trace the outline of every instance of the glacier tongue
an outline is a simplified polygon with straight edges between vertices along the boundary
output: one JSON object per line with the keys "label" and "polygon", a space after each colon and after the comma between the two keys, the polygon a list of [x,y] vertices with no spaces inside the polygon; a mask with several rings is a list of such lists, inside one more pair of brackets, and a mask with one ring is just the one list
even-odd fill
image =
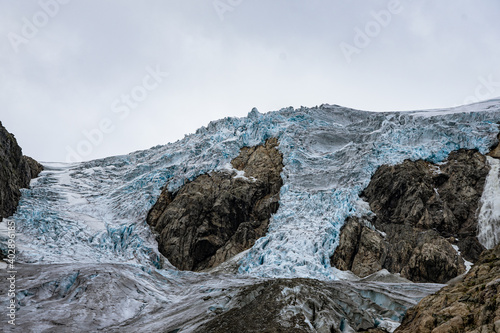
{"label": "glacier tongue", "polygon": [[70,165],[45,163],[46,169],[23,194],[17,213],[12,217],[19,233],[20,261],[28,263],[106,262],[161,266],[164,260],[157,250],[157,244],[145,221],[146,214],[157,198],[165,183],[172,192],[198,175],[214,170],[223,170],[244,146],[263,144],[268,137],[278,137],[285,164],[279,211],[272,218],[267,235],[259,240],[240,262],[239,274],[266,277],[308,277],[328,280],[337,278],[336,271],[330,267],[329,258],[335,249],[340,228],[348,215],[366,212],[367,206],[360,203],[358,194],[368,183],[371,175],[381,164],[396,164],[408,158],[440,162],[453,150],[460,148],[476,148],[483,152],[494,142],[499,117],[498,104],[475,104],[476,112],[443,111],[434,116],[421,112],[372,113],[328,105],[314,108],[288,109],[262,114],[254,110],[245,118],[227,118],[214,122],[177,142],[126,155]]}
{"label": "glacier tongue", "polygon": [[480,207],[478,218],[478,239],[483,246],[488,249],[491,249],[497,245],[500,241],[500,160],[487,156],[491,169],[487,177],[483,193],[481,198]]}

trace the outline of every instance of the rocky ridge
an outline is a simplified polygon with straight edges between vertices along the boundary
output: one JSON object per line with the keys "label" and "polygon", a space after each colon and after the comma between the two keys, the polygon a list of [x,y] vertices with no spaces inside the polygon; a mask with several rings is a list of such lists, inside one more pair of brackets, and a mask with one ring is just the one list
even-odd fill
{"label": "rocky ridge", "polygon": [[165,188],[157,201],[148,214],[147,222],[158,235],[159,250],[173,265],[182,270],[191,270],[198,271],[216,266],[231,257],[251,247],[255,241],[266,233],[270,216],[278,210],[279,192],[283,183],[280,174],[283,168],[282,155],[277,149],[278,139],[270,138],[264,145],[242,148],[238,157],[232,160],[231,164],[225,172],[213,172],[202,175],[187,183],[175,193],[171,193]]}
{"label": "rocky ridge", "polygon": [[436,165],[422,160],[414,161],[406,160],[402,164],[393,166],[383,165],[375,172],[368,186],[362,193],[362,197],[368,201],[375,216],[352,217],[347,219],[340,236],[339,245],[331,259],[332,266],[345,270],[349,270],[362,277],[384,268],[415,282],[430,282],[443,283],[465,272],[464,258],[471,262],[476,262],[484,248],[477,239],[477,222],[476,213],[487,175],[490,169],[485,156],[474,150],[462,150],[451,152],[446,162]]}
{"label": "rocky ridge", "polygon": [[21,195],[20,188],[28,188],[31,179],[37,177],[39,173],[43,170],[43,166],[31,158],[23,155],[21,147],[18,144],[13,134],[9,133],[0,121],[0,221],[5,217],[11,216],[16,210]]}
{"label": "rocky ridge", "polygon": [[500,333],[500,244],[493,249],[486,251],[482,254],[479,260],[465,276],[457,281],[453,281],[435,294],[428,296],[421,300],[417,306],[408,310],[400,327],[394,332],[401,333],[432,333],[458,332],[481,333]]}
{"label": "rocky ridge", "polygon": [[347,332],[386,332],[392,330],[397,320],[401,320],[406,310],[419,296],[419,292],[412,297],[402,297],[398,292],[398,284],[393,285],[395,294],[390,295],[383,292],[378,283],[368,282],[322,281],[311,279],[294,278],[296,279],[273,279],[249,286],[242,290],[225,305],[228,309],[198,328],[198,332],[222,333],[253,332],[284,332],[336,333]]}

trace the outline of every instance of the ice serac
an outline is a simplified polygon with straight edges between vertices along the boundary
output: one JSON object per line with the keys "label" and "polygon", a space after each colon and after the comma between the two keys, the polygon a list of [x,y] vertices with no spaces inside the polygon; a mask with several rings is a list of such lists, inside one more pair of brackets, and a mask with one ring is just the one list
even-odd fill
{"label": "ice serac", "polygon": [[482,254],[479,260],[463,279],[447,286],[436,293],[425,298],[415,307],[410,309],[405,316],[401,325],[395,332],[400,333],[462,332],[467,333],[480,332],[496,333],[500,331],[500,244],[493,249],[486,251]]}
{"label": "ice serac", "polygon": [[174,193],[164,189],[158,200],[148,214],[147,222],[158,234],[159,251],[178,269],[198,271],[216,266],[233,256],[251,247],[255,241],[266,233],[271,215],[277,211],[279,206],[279,192],[283,182],[280,175],[283,168],[281,153],[277,150],[278,142],[277,138],[269,138],[263,145],[242,148],[238,157],[232,160],[227,170],[200,175],[192,181],[187,183]]}
{"label": "ice serac", "polygon": [[[477,214],[479,203],[490,168],[485,156],[477,151],[460,149],[452,152],[444,162],[437,165],[422,160],[413,161],[407,160],[400,164],[391,166],[383,165],[375,173],[362,195],[368,201],[375,216],[353,217],[349,218],[341,233],[340,242],[332,258],[332,264],[338,268],[351,270],[362,277],[383,268],[416,282],[433,282],[442,283],[466,271],[462,257],[469,261],[475,262],[484,248],[479,242],[476,236],[478,227]],[[453,246],[458,247],[460,255],[454,250]]]}
{"label": "ice serac", "polygon": [[0,221],[5,217],[11,216],[16,210],[21,194],[20,189],[29,187],[30,180],[38,175],[43,168],[40,164],[33,159],[22,154],[22,150],[14,136],[6,130],[0,121]]}

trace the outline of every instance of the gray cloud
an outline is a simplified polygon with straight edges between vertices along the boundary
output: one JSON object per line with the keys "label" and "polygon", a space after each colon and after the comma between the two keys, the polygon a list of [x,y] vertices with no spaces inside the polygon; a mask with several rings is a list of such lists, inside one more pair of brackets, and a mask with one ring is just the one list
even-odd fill
{"label": "gray cloud", "polygon": [[[311,106],[327,103],[371,110],[406,110],[460,105],[468,98],[490,98],[500,95],[499,39],[500,23],[495,16],[500,8],[498,1],[401,1],[401,10],[377,31],[375,15],[388,10],[391,1],[321,0],[300,1],[296,0],[136,1],[70,1],[64,5],[61,0],[22,1],[2,0],[0,15],[0,120],[18,139],[25,153],[43,161],[66,161],[69,149],[76,150],[82,141],[90,141],[82,132],[93,133],[104,119],[110,120],[113,130],[93,138],[96,142],[82,158],[89,159],[125,153],[176,140],[212,120],[227,116],[245,116],[255,105],[262,113],[288,106]],[[156,88],[146,91],[147,97],[124,117],[113,111],[113,103],[121,102],[124,95],[139,94],[148,69],[158,67],[169,74]],[[26,22],[43,19],[43,7],[54,10],[56,2],[58,10],[34,35],[18,45],[18,53],[12,46],[12,33],[22,37]],[[372,27],[367,47],[356,47],[356,34]],[[347,62],[340,43],[346,43],[358,49]],[[223,15],[214,8],[214,3],[226,5]]]}

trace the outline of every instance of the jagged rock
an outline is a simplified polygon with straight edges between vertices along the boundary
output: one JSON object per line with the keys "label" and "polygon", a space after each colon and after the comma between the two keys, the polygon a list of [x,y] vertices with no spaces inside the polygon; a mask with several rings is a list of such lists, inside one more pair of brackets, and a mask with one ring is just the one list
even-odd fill
{"label": "jagged rock", "polygon": [[274,137],[261,146],[242,148],[239,156],[231,162],[234,169],[244,172],[244,176],[236,175],[236,171],[216,172],[202,175],[180,188],[175,194],[164,190],[148,215],[147,222],[158,234],[159,250],[172,264],[180,269],[197,271],[216,266],[238,253],[251,247],[257,239],[263,236],[267,230],[270,216],[277,211],[282,180],[280,174],[283,167],[281,153],[277,150],[278,142]]}
{"label": "jagged rock", "polygon": [[447,286],[436,293],[426,297],[415,307],[410,309],[405,316],[400,327],[394,332],[401,333],[409,332],[414,333],[467,332],[474,333],[500,333],[500,243],[492,250],[485,251],[472,269],[468,272],[463,280]]}
{"label": "jagged rock", "polygon": [[26,161],[29,167],[30,171],[30,178],[32,179],[38,177],[38,176],[42,170],[43,172],[43,168],[42,164],[41,164],[32,158],[28,156],[23,156],[23,157]]}
{"label": "jagged rock", "polygon": [[339,241],[339,245],[334,254],[332,261],[338,269],[345,270],[350,270],[355,274],[361,277],[365,277],[382,269],[387,254],[388,244],[381,234],[365,226],[359,222],[358,218],[354,217],[347,220],[342,229]]}
{"label": "jagged rock", "polygon": [[[391,166],[383,165],[375,173],[362,195],[369,202],[371,210],[376,214],[374,218],[364,217],[366,224],[353,217],[347,220],[340,237],[339,245],[331,259],[332,265],[341,269],[347,269],[363,277],[383,268],[416,282],[432,282],[443,283],[465,271],[463,259],[457,255],[452,245],[457,245],[464,258],[475,263],[484,248],[477,239],[477,224],[476,213],[487,175],[490,169],[485,156],[474,150],[461,150],[451,152],[444,164],[436,165],[422,160],[414,161],[406,160],[402,164]],[[385,236],[373,230],[374,228],[381,231]]]}
{"label": "jagged rock", "polygon": [[6,130],[0,121],[0,221],[5,217],[11,216],[16,210],[21,194],[19,189],[29,187],[30,180],[36,177],[43,168],[42,165],[31,158],[22,155],[22,151],[13,135]]}

